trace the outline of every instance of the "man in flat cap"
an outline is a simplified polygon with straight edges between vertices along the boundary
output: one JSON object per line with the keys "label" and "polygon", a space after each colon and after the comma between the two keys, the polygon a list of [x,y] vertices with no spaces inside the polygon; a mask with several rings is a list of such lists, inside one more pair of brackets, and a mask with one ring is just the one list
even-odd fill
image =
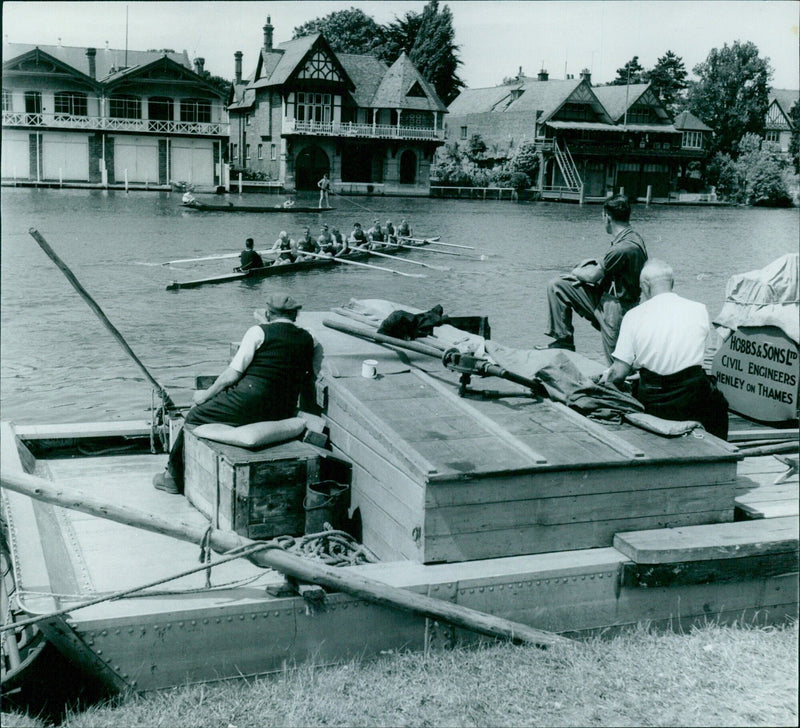
{"label": "man in flat cap", "polygon": [[[268,298],[265,313],[266,323],[254,326],[247,330],[234,357],[228,366],[209,388],[195,393],[195,405],[189,410],[184,423],[191,429],[200,424],[217,423],[238,426],[255,422],[283,420],[295,415],[300,391],[313,375],[314,340],[310,333],[294,324],[300,306],[290,295],[274,294]],[[171,450],[166,471],[155,476],[153,481],[155,488],[175,494],[183,492],[183,430],[181,430]]]}

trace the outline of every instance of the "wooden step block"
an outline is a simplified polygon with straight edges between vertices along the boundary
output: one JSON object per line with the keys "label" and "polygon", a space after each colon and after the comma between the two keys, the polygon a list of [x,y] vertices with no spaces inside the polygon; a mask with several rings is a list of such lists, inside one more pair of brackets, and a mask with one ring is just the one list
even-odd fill
{"label": "wooden step block", "polygon": [[799,520],[797,516],[728,523],[724,523],[621,533],[615,535],[613,544],[616,549],[638,564],[655,564],[722,559],[733,559],[745,556],[759,556],[798,550],[798,534]]}

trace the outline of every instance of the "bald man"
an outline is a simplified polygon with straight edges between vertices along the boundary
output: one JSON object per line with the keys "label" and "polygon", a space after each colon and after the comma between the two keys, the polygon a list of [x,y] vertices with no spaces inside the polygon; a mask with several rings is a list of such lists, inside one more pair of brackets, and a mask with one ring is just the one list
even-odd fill
{"label": "bald man", "polygon": [[725,439],[728,431],[727,402],[702,367],[710,327],[708,314],[705,305],[681,297],[673,292],[674,280],[673,268],[663,261],[651,258],[642,268],[640,282],[643,302],[626,313],[622,321],[611,367],[605,372],[601,381],[619,385],[637,368],[640,375],[638,387],[634,393],[644,406],[647,413],[669,420],[698,420],[708,432]]}

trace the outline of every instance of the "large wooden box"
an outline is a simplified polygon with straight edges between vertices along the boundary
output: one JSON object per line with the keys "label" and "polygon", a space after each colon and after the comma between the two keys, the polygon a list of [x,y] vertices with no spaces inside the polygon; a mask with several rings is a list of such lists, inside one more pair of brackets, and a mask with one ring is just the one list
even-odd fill
{"label": "large wooden box", "polygon": [[187,430],[185,434],[185,495],[196,508],[210,518],[215,527],[231,530],[248,538],[264,539],[282,535],[301,535],[304,531],[305,515],[303,505],[307,485],[320,481],[320,450],[299,440],[268,447],[257,451],[200,439]]}

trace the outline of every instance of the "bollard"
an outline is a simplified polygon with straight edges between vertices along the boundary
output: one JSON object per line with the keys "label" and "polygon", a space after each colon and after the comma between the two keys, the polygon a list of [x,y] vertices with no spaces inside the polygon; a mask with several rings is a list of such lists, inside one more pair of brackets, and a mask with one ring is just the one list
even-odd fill
{"label": "bollard", "polygon": [[652,199],[652,185],[648,185],[647,187],[646,198],[646,204],[648,207],[651,203]]}
{"label": "bollard", "polygon": [[242,193],[242,174],[243,173],[239,172],[238,179],[238,190],[240,196]]}
{"label": "bollard", "polygon": [[63,187],[63,172],[62,168],[59,168],[59,185],[62,189]]}
{"label": "bollard", "polygon": [[128,170],[126,167],[124,175],[124,182],[126,194],[129,190],[128,175]]}

